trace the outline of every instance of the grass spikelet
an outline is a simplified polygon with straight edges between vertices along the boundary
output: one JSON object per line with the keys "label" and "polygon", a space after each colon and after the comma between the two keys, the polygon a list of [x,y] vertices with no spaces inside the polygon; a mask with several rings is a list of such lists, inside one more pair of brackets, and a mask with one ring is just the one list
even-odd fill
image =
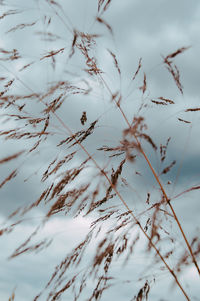
{"label": "grass spikelet", "polygon": [[98,0],[98,11],[99,13],[102,8],[104,13],[108,8],[108,7],[111,2],[111,0],[106,0],[108,1],[102,0]]}
{"label": "grass spikelet", "polygon": [[173,62],[171,59],[172,59],[186,50],[191,47],[183,47],[181,48],[180,48],[176,51],[170,54],[163,58],[164,62],[165,65],[166,63],[166,67],[171,74],[177,86],[181,93],[182,95],[183,93],[183,87],[180,81],[180,73],[178,68]]}
{"label": "grass spikelet", "polygon": [[17,169],[14,170],[14,171],[9,174],[9,176],[4,179],[0,184],[0,188],[1,188],[8,182],[12,179],[16,177],[17,175]]}
{"label": "grass spikelet", "polygon": [[170,165],[166,167],[162,170],[161,174],[165,174],[169,172],[171,169],[176,163],[175,159]]}
{"label": "grass spikelet", "polygon": [[14,27],[13,27],[7,31],[7,33],[14,32],[18,30],[19,30],[23,29],[27,27],[31,27],[35,25],[37,22],[38,21],[35,21],[31,23],[25,23],[19,24]]}
{"label": "grass spikelet", "polygon": [[118,62],[116,56],[113,52],[108,49],[108,51],[113,58],[115,66],[119,74],[120,76],[121,74],[121,70],[120,70]]}
{"label": "grass spikelet", "polygon": [[84,125],[85,124],[87,120],[86,111],[83,111],[82,115],[80,119],[82,125]]}
{"label": "grass spikelet", "polygon": [[142,90],[143,95],[144,94],[147,88],[146,75],[144,72],[143,85],[144,86],[142,86],[138,89]]}
{"label": "grass spikelet", "polygon": [[103,19],[99,17],[96,17],[96,20],[100,23],[106,26],[106,27],[110,33],[112,35],[113,35],[113,31],[111,26]]}
{"label": "grass spikelet", "polygon": [[22,12],[21,10],[11,10],[11,9],[7,11],[0,16],[0,20],[5,18],[5,17],[13,15],[18,14]]}
{"label": "grass spikelet", "polygon": [[191,124],[191,122],[187,120],[179,118],[178,119],[179,121],[189,124]]}
{"label": "grass spikelet", "polygon": [[183,47],[176,50],[176,51],[166,56],[165,59],[166,61],[170,61],[168,60],[171,59],[180,54],[189,49],[191,47]]}
{"label": "grass spikelet", "polygon": [[133,82],[134,81],[138,74],[142,66],[142,58],[139,59],[138,67],[133,77],[132,78]]}
{"label": "grass spikelet", "polygon": [[173,100],[162,97],[159,97],[159,99],[167,103],[171,104],[175,104]]}
{"label": "grass spikelet", "polygon": [[168,145],[171,139],[171,138],[170,136],[167,140],[166,145],[164,145],[160,144],[160,151],[161,161],[163,162],[164,161],[166,157],[166,153],[167,151]]}
{"label": "grass spikelet", "polygon": [[139,291],[137,295],[138,296],[136,296],[131,300],[134,301],[134,300],[139,301],[145,300],[147,301],[148,299],[148,295],[150,290],[150,286],[147,280],[144,285]]}
{"label": "grass spikelet", "polygon": [[17,158],[22,154],[25,152],[23,151],[21,151],[5,158],[1,159],[0,160],[0,164],[2,164],[10,161]]}
{"label": "grass spikelet", "polygon": [[64,48],[62,48],[56,51],[51,51],[39,59],[42,60],[43,60],[47,58],[50,58],[60,53],[64,53],[62,52],[66,49]]}
{"label": "grass spikelet", "polygon": [[200,108],[189,108],[184,111],[186,112],[193,112],[200,111]]}
{"label": "grass spikelet", "polygon": [[75,29],[74,32],[74,34],[71,48],[71,52],[69,56],[70,59],[73,55],[74,55],[75,51],[76,42],[78,37],[78,33]]}
{"label": "grass spikelet", "polygon": [[157,150],[157,148],[156,144],[155,144],[150,136],[144,133],[142,133],[138,135],[140,137],[144,139],[152,146],[155,151]]}

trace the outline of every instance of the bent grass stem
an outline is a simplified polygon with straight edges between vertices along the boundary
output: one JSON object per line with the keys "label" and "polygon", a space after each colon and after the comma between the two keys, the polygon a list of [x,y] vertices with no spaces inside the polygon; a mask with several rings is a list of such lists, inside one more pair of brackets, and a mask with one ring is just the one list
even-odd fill
{"label": "bent grass stem", "polygon": [[[199,275],[200,275],[200,269],[198,265],[191,247],[185,234],[180,222],[172,205],[163,186],[163,185],[160,180],[151,163],[142,147],[136,135],[133,132],[133,135],[143,156],[153,174],[155,179],[159,186],[162,192],[164,197],[172,212],[174,218],[180,230],[184,240],[186,244],[190,254],[192,258],[192,260],[197,270]],[[130,129],[131,129],[131,125],[128,120],[124,112],[119,103],[118,104],[115,98],[114,101],[116,105],[119,109],[125,121]],[[112,93],[109,87],[101,75],[99,75],[102,81],[109,92],[112,96]]]}

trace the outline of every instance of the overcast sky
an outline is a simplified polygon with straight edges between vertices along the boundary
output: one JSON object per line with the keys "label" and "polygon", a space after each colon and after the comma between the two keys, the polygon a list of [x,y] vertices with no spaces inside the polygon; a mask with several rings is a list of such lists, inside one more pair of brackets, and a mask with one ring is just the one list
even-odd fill
{"label": "overcast sky", "polygon": [[[62,11],[56,6],[49,5],[43,0],[16,1],[12,0],[5,1],[0,4],[0,16],[11,9],[18,12],[0,19],[0,49],[10,50],[17,49],[22,58],[11,62],[4,60],[5,54],[0,53],[0,63],[1,77],[6,76],[11,79],[16,78],[14,91],[19,94],[40,92],[48,89],[50,82],[69,80],[81,88],[87,88],[86,80],[93,91],[87,96],[69,96],[65,107],[57,113],[75,133],[82,128],[80,120],[83,111],[87,112],[87,121],[85,129],[95,120],[99,119],[95,130],[97,134],[89,138],[86,146],[103,168],[109,163],[107,154],[101,154],[96,150],[103,145],[117,146],[122,137],[122,132],[127,126],[119,111],[111,101],[111,94],[101,81],[86,74],[84,62],[77,52],[68,60],[73,39],[73,30],[93,34],[99,34],[94,52],[99,68],[103,70],[102,78],[105,80],[113,94],[119,91],[122,95],[122,108],[131,123],[135,114],[140,114],[139,108],[143,105],[141,112],[148,127],[147,132],[158,146],[165,143],[170,136],[166,165],[176,159],[176,165],[172,172],[162,178],[170,197],[194,185],[199,185],[200,165],[199,112],[184,112],[189,108],[199,107],[200,78],[199,74],[200,32],[200,4],[198,0],[177,0],[173,1],[159,0],[113,0],[102,18],[112,27],[113,35],[104,24],[96,22],[98,0],[82,0],[58,1],[62,6]],[[89,229],[93,217],[73,219],[69,217],[55,216],[47,224],[40,234],[55,239],[49,248],[38,254],[27,254],[11,260],[7,260],[8,256],[33,232],[42,219],[45,209],[41,208],[27,215],[27,220],[16,228],[13,233],[0,237],[0,300],[8,300],[12,290],[16,287],[16,301],[33,300],[36,294],[44,287],[55,267],[76,244],[80,242]],[[55,124],[50,128],[59,134],[50,138],[39,151],[14,163],[1,165],[0,174],[0,182],[16,167],[21,167],[18,176],[0,190],[1,209],[0,214],[0,221],[3,228],[8,216],[17,208],[31,203],[39,197],[44,188],[40,182],[42,173],[58,152],[57,143],[66,137],[59,123],[55,120]],[[108,290],[102,300],[130,301],[145,282],[136,282],[136,276],[144,273],[147,261],[141,250],[146,241],[142,237],[135,255],[124,271],[119,262],[113,268],[113,274],[121,273],[117,284],[112,290]],[[127,191],[121,186],[122,193],[130,206],[135,202],[134,208],[138,214],[146,208],[139,200],[146,197],[148,191],[157,197],[158,188],[143,159],[140,155],[138,165],[129,165],[124,176],[131,180],[133,191]],[[199,194],[198,190],[173,200],[173,204],[189,238],[195,233],[199,233]],[[155,270],[160,275],[150,291],[150,300],[155,301],[185,300],[178,287],[172,289],[170,273]],[[199,300],[199,280],[195,270],[193,266],[184,269],[181,279],[192,300]],[[190,47],[174,59],[180,73],[180,80],[183,87],[183,94],[178,89],[172,76],[163,63],[163,57],[183,47]],[[5,141],[1,138],[0,159],[15,152],[25,149],[29,146],[29,141]],[[144,148],[155,168],[159,173],[159,150],[156,154],[148,143],[143,142]],[[50,51],[65,48],[57,57],[55,70],[49,59],[39,60]],[[42,105],[36,102],[26,106],[34,117],[43,109]],[[160,96],[173,100],[174,104],[166,106],[157,105],[150,100],[158,100]],[[42,40],[42,31],[54,33],[59,38],[52,42]],[[17,24],[37,22],[34,26],[7,32]],[[116,55],[121,71],[121,79],[116,69],[108,49]],[[142,58],[142,67],[135,81],[131,80],[137,69],[140,58]],[[144,71],[147,79],[147,89],[143,96],[140,88],[143,84]],[[77,157],[77,162],[81,162],[85,156],[80,150]],[[1,130],[5,130],[9,123],[1,123]],[[30,63],[32,67],[19,71],[23,66]],[[135,175],[135,171],[141,171],[142,178]],[[51,24],[47,27],[47,19],[51,17]],[[180,235],[178,229],[174,229],[174,235]],[[131,284],[123,283],[124,279],[129,279]],[[60,150],[59,157],[65,152],[64,148]],[[151,266],[148,274],[155,272]],[[184,248],[184,242],[180,240],[180,245]],[[87,294],[82,296],[82,300],[86,300]],[[190,121],[188,123],[182,122],[178,119]],[[2,90],[5,83],[0,83]],[[85,176],[92,177],[89,172]],[[173,182],[168,186],[167,181]]]}

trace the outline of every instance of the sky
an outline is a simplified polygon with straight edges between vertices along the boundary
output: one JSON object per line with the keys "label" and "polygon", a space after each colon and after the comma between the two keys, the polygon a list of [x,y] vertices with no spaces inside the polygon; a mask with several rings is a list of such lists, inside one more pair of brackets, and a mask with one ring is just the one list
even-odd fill
{"label": "sky", "polygon": [[[119,91],[122,96],[122,108],[130,122],[141,113],[148,127],[146,131],[157,145],[164,144],[170,136],[165,167],[176,159],[176,164],[170,173],[160,177],[168,193],[172,197],[193,186],[199,186],[200,165],[199,112],[186,112],[187,109],[199,107],[200,2],[196,0],[178,0],[171,2],[164,0],[113,0],[101,17],[112,27],[112,33],[105,25],[95,21],[99,1],[93,0],[58,1],[62,9],[43,0],[17,1],[9,0],[0,2],[0,15],[15,10],[15,14],[0,18],[0,65],[1,75],[15,80],[12,92],[20,94],[46,91],[52,82],[68,80],[81,89],[91,88],[91,93],[85,96],[69,93],[62,109],[57,113],[73,132],[89,127],[90,123],[97,119],[96,134],[90,136],[85,146],[103,169],[111,163],[108,154],[96,150],[104,145],[115,147],[123,137],[123,131],[127,126],[120,112],[111,100],[111,95]],[[0,240],[0,300],[7,300],[14,289],[16,294],[15,300],[23,301],[32,300],[45,286],[56,265],[85,237],[95,216],[91,215],[74,219],[70,216],[54,215],[38,234],[38,239],[43,237],[54,238],[50,246],[37,254],[28,253],[10,260],[7,259],[13,252],[38,226],[46,213],[46,205],[28,213],[12,233],[1,235]],[[15,222],[7,217],[20,206],[26,206],[36,200],[50,182],[41,183],[41,175],[55,156],[62,157],[68,149],[63,147],[58,150],[56,146],[67,134],[56,119],[52,117],[51,129],[55,134],[46,140],[41,148],[25,157],[0,165],[0,183],[15,168],[20,168],[18,176],[2,187],[0,191],[1,208],[0,215],[1,229]],[[123,258],[116,261],[112,269],[113,275],[120,275],[113,288],[106,291],[102,298],[103,301],[113,298],[117,301],[125,300],[130,301],[144,284],[144,280],[136,281],[139,275],[150,274],[152,279],[149,300],[158,301],[185,300],[178,287],[173,287],[170,273],[160,271],[159,266],[155,269],[145,251],[145,239],[142,234],[134,255],[124,268]],[[123,176],[131,182],[131,190],[121,184],[120,191],[131,208],[138,215],[147,208],[145,201],[147,192],[151,192],[151,203],[158,201],[159,190],[154,179],[143,158],[139,154],[137,164],[128,164]],[[171,200],[189,240],[199,233],[199,189]],[[103,71],[101,80],[90,76],[84,71],[85,63],[78,50],[69,60],[74,30],[99,35],[93,48],[93,55],[97,58],[98,66]],[[191,300],[199,300],[198,275],[192,265],[185,268],[180,278]],[[30,140],[5,140],[1,137],[0,159],[30,147]],[[180,80],[183,87],[183,94],[177,87],[172,76],[163,63],[163,58],[183,47],[188,48],[173,59],[180,72]],[[159,149],[156,153],[150,145],[143,140],[142,144],[156,171],[160,172],[164,166],[160,164]],[[5,121],[7,113],[14,114],[14,110],[9,107],[1,112],[1,131],[17,126],[13,120]],[[185,248],[178,228],[173,222],[165,221],[166,229],[172,229],[180,248]],[[42,104],[36,101],[25,104],[26,108],[33,116],[37,116],[44,108]],[[77,185],[86,179],[95,184],[97,173],[90,164],[90,169],[78,179]],[[21,58],[13,61],[5,60],[6,54],[2,54],[2,49],[17,49]],[[55,69],[49,59],[44,57],[50,51],[65,48],[56,57]],[[174,101],[173,105],[157,105],[150,100],[159,101],[160,96]],[[86,157],[80,149],[73,164],[80,164]],[[87,285],[86,291],[80,299],[85,301],[93,284],[91,280]],[[120,66],[121,76],[117,71],[110,51],[115,54]],[[87,111],[87,122],[83,127],[79,121],[83,111]],[[52,42],[43,39],[42,32],[53,32]],[[34,23],[34,26],[12,30],[17,24]],[[135,80],[132,80],[141,57],[142,67]],[[92,257],[96,244],[95,239],[88,251],[88,258]],[[140,88],[143,84],[144,72],[146,76],[147,88],[143,95]],[[104,233],[112,226],[112,221],[106,221]],[[116,167],[119,162],[118,158],[112,160],[111,166]],[[122,213],[125,210],[118,200],[115,201]],[[82,265],[83,269],[90,261],[86,258]],[[169,262],[172,266],[177,258],[170,258]],[[30,67],[22,71],[23,66],[30,63]],[[65,300],[72,300],[72,296],[67,295]],[[0,86],[2,91],[5,83],[1,81]],[[133,230],[130,239],[136,235]],[[168,250],[167,243],[163,250]],[[148,216],[144,215],[143,223]],[[45,294],[40,300],[45,300]],[[51,17],[51,24],[47,25]],[[71,168],[73,163],[68,163]],[[156,280],[154,284],[154,272]],[[137,170],[141,175],[136,174]]]}

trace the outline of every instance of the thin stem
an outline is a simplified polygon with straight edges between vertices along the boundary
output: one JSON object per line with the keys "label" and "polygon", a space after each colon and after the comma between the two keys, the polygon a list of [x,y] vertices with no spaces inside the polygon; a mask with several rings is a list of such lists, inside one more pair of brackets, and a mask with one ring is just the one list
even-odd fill
{"label": "thin stem", "polygon": [[140,142],[138,140],[136,136],[135,138],[146,161],[148,164],[157,182],[158,183],[163,194],[165,199],[171,210],[175,220],[179,228],[187,246],[192,258],[192,260],[196,267],[199,274],[200,276],[200,270],[194,255],[190,245],[187,238],[181,225],[174,209],[172,205],[160,180],[153,167],[145,153],[141,146]]}
{"label": "thin stem", "polygon": [[155,250],[157,254],[168,270],[174,278],[177,284],[181,290],[187,300],[190,301],[189,297],[188,296],[182,286],[174,272],[167,263],[163,256],[162,256],[160,252],[152,241],[148,234],[145,231],[141,225],[139,221],[130,208],[119,192],[116,187],[111,181],[107,175],[101,168],[96,161],[82,144],[74,135],[72,131],[70,129],[57,114],[53,111],[52,112],[53,114],[66,130],[67,130],[68,134],[73,137],[76,142],[87,155],[91,160],[99,171],[102,173],[109,183],[112,188],[116,193],[121,201],[133,218],[136,223],[139,227],[142,232],[148,240],[153,249]]}
{"label": "thin stem", "polygon": [[[140,142],[135,134],[133,134],[134,137],[142,154],[145,159],[155,178],[158,184],[159,185],[164,197],[172,212],[174,218],[180,230],[186,244],[191,255],[192,259],[193,262],[200,276],[200,269],[198,265],[191,247],[186,236],[172,205],[170,202],[170,200],[167,195],[162,183],[161,182],[151,163],[148,158],[142,147]],[[116,104],[120,111],[125,121],[130,129],[131,129],[131,125],[128,120],[126,116],[119,103],[118,104],[115,98],[114,100],[115,104]],[[108,91],[112,94],[112,93],[109,87],[100,74],[100,77]]]}

